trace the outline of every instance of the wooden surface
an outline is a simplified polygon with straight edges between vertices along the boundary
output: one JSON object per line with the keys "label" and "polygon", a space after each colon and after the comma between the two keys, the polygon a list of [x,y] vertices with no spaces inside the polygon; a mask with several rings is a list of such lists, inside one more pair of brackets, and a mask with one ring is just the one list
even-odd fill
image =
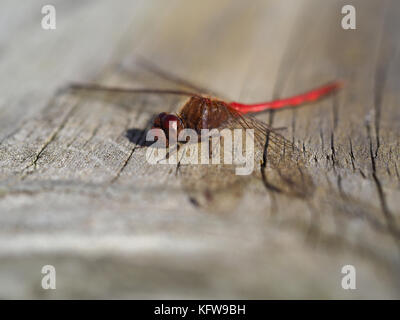
{"label": "wooden surface", "polygon": [[[357,9],[357,30],[342,30],[340,9],[348,1],[314,0],[222,1],[53,1],[57,11],[57,30],[47,32],[40,27],[42,1],[1,2],[0,18],[0,298],[400,298],[400,292],[400,199],[399,153],[400,45],[400,1],[350,1]],[[145,148],[137,148],[137,143],[156,112],[177,110],[185,100],[178,97],[150,95],[78,95],[64,89],[73,81],[133,87],[187,88],[180,78],[233,100],[255,102],[296,94],[336,78],[344,79],[347,85],[338,95],[299,109],[260,114],[256,117],[275,127],[287,127],[281,134],[312,156],[303,167],[315,188],[305,197],[287,192],[274,192],[266,188],[259,172],[248,179],[215,173],[211,184],[186,166],[186,175],[176,174],[176,166],[150,165],[145,162]],[[57,290],[41,289],[41,267],[47,264],[55,265],[57,273]],[[355,265],[357,273],[357,290],[341,289],[341,267],[348,264]],[[173,81],[138,63],[138,57],[143,57],[177,78]],[[211,190],[212,198],[203,196]]]}

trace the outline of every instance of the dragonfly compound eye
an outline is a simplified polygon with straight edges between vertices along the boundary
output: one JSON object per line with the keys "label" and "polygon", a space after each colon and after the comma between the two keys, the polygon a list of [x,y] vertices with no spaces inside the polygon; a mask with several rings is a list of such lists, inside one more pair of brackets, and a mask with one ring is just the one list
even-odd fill
{"label": "dragonfly compound eye", "polygon": [[177,116],[170,114],[166,115],[162,118],[162,126],[164,130],[168,130],[171,128],[177,130],[180,123],[180,119]]}
{"label": "dragonfly compound eye", "polygon": [[167,114],[164,112],[161,113],[154,119],[153,124],[153,128],[162,128],[162,123],[163,119]]}

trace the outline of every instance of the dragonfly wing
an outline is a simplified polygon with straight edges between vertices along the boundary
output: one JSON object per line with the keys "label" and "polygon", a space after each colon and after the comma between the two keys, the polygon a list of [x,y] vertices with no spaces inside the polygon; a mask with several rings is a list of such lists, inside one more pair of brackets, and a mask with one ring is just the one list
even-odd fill
{"label": "dragonfly wing", "polygon": [[300,151],[296,146],[285,138],[280,134],[263,122],[250,115],[245,116],[234,110],[228,109],[232,116],[225,122],[221,125],[220,129],[224,128],[237,129],[254,129],[254,142],[255,162],[261,162],[260,171],[265,186],[273,190],[290,195],[301,197],[306,197],[311,195],[315,189],[313,181],[310,175],[308,174],[306,165],[310,156],[305,152]]}
{"label": "dragonfly wing", "polygon": [[189,95],[196,94],[187,91],[171,89],[159,89],[137,88],[111,87],[93,84],[73,84],[67,88],[67,92],[85,100],[92,100],[117,106],[131,111],[135,106],[145,104],[146,108],[142,111],[150,113],[158,113],[168,111],[173,111],[167,106],[176,106],[180,102],[185,101]]}

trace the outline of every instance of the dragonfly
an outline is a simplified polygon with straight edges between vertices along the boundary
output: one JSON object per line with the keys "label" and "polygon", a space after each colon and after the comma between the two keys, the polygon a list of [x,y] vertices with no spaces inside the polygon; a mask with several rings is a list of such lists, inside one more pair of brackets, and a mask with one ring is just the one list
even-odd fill
{"label": "dragonfly", "polygon": [[[95,84],[72,84],[71,89],[75,90],[98,91],[114,94],[153,94],[186,96],[187,100],[179,111],[175,113],[162,112],[155,116],[152,124],[152,128],[163,130],[168,143],[170,132],[176,131],[177,136],[183,129],[191,129],[200,134],[202,129],[250,129],[254,130],[255,141],[261,151],[259,162],[261,167],[262,180],[267,188],[274,191],[303,197],[313,190],[312,179],[307,175],[304,163],[304,154],[292,143],[285,138],[275,129],[254,117],[257,113],[269,110],[276,110],[299,107],[306,104],[314,103],[335,93],[344,86],[342,81],[334,81],[305,92],[286,98],[250,104],[222,99],[210,94],[205,94],[203,90],[198,89],[194,86],[190,86],[193,90],[162,89],[152,88],[129,88],[106,86]],[[184,179],[184,181],[200,181],[203,198],[208,202],[214,200],[217,190],[232,189],[234,184],[237,184],[238,178],[233,176],[231,168],[223,165],[211,167],[213,166],[197,166],[187,167],[183,170],[187,176],[191,176],[194,179]],[[225,185],[215,180],[223,174]],[[197,189],[191,183],[190,189]],[[193,202],[199,202],[196,198]]]}
{"label": "dragonfly", "polygon": [[[237,102],[227,102],[218,98],[209,96],[205,96],[195,92],[181,90],[167,89],[131,88],[125,88],[113,87],[91,84],[71,84],[71,90],[80,90],[99,91],[115,93],[132,93],[181,95],[190,97],[178,113],[169,113],[163,112],[157,115],[153,122],[153,128],[157,128],[163,130],[168,140],[168,134],[170,130],[176,130],[178,135],[182,129],[192,129],[199,133],[204,129],[214,129],[223,127],[226,123],[238,123],[243,129],[251,128],[257,131],[256,136],[260,137],[266,134],[276,133],[274,130],[264,123],[252,117],[244,115],[251,113],[256,113],[268,110],[274,110],[297,107],[314,102],[338,91],[342,86],[342,82],[335,81],[303,93],[287,98],[252,104],[248,104]],[[277,143],[281,137],[277,138],[272,137],[273,143]]]}

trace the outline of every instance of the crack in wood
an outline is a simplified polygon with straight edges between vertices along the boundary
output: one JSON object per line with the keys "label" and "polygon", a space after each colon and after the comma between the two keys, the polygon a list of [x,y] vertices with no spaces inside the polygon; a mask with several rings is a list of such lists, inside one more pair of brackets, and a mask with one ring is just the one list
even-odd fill
{"label": "crack in wood", "polygon": [[347,138],[349,139],[350,155],[351,162],[353,170],[354,171],[356,170],[355,163],[355,159],[353,149],[352,141],[350,136]]}
{"label": "crack in wood", "polygon": [[377,174],[376,161],[375,163],[376,152],[374,153],[372,140],[371,135],[371,130],[369,122],[367,120],[366,125],[367,130],[367,134],[369,141],[369,147],[372,170],[372,175],[377,191],[382,211],[386,220],[387,226],[388,229],[395,239],[400,251],[400,229],[398,229],[396,222],[387,204],[386,197],[383,189],[382,184]]}
{"label": "crack in wood", "polygon": [[26,176],[26,174],[30,174],[31,172],[28,173],[27,170],[32,167],[36,170],[37,163],[45,149],[52,143],[59,133],[65,126],[69,118],[77,108],[79,104],[75,103],[66,114],[61,122],[50,135],[45,141],[36,153],[32,162],[22,169],[23,175],[22,173],[21,179],[23,180]]}
{"label": "crack in wood", "polygon": [[[144,130],[139,134],[137,138],[137,142],[132,148],[129,154],[125,160],[124,161],[122,165],[113,178],[111,179],[110,184],[114,184],[119,178],[122,173],[125,169],[128,164],[134,153],[138,147],[138,143],[144,140],[147,130],[151,127],[152,123],[152,117],[147,123],[145,130]],[[137,114],[138,115],[144,110],[147,105],[146,101],[142,102],[142,106],[139,110]]]}

